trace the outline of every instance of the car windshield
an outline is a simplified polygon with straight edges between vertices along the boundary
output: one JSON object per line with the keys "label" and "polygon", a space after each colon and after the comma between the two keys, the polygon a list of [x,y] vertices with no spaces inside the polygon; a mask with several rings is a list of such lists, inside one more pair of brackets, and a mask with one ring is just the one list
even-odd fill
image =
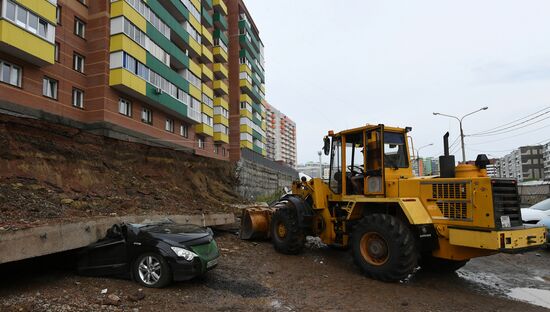
{"label": "car windshield", "polygon": [[538,210],[542,211],[545,211],[550,210],[550,198],[547,199],[542,201],[536,204],[529,208]]}

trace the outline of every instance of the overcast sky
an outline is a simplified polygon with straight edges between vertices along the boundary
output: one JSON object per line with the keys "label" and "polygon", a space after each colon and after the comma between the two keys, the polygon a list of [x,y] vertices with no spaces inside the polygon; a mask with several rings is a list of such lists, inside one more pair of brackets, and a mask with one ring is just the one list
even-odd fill
{"label": "overcast sky", "polygon": [[[442,152],[442,134],[451,131],[451,142],[458,134],[458,121],[431,115],[435,111],[455,115],[463,115],[484,106],[490,109],[466,118],[464,124],[465,134],[478,132],[501,125],[550,106],[550,1],[463,0],[459,1],[421,0],[410,1],[368,0],[331,1],[327,0],[245,0],[258,27],[265,46],[266,68],[266,99],[297,123],[298,163],[315,160],[327,130],[337,131],[370,123],[412,127],[415,147],[435,143],[419,151],[422,156],[439,156]],[[466,137],[467,157],[473,158],[482,151],[494,156],[502,156],[515,147],[550,140],[550,118],[516,131],[488,137]]]}

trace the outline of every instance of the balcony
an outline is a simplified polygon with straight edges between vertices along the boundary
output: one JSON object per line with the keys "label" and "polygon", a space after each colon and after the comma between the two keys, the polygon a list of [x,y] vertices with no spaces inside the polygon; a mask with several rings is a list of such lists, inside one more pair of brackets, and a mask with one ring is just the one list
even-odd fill
{"label": "balcony", "polygon": [[201,13],[202,19],[201,17],[202,23],[202,24],[207,26],[210,27],[214,27],[212,15],[211,17],[210,13],[206,10],[202,10],[202,15]]}
{"label": "balcony", "polygon": [[133,96],[145,96],[147,93],[147,84],[144,80],[128,71],[126,69],[118,68],[116,69],[111,69],[109,77],[109,85],[125,93],[129,94]]}
{"label": "balcony", "polygon": [[219,106],[225,108],[227,111],[229,107],[227,100],[226,100],[222,97],[215,97],[214,100],[214,106]]}
{"label": "balcony", "polygon": [[36,14],[45,19],[52,24],[56,26],[56,5],[57,1],[39,0],[17,0],[18,3],[34,12]]}
{"label": "balcony", "polygon": [[229,124],[229,122],[227,118],[222,115],[214,115],[214,124],[220,124],[226,126],[230,125]]}
{"label": "balcony", "polygon": [[214,38],[218,39],[222,41],[227,45],[229,44],[229,40],[225,32],[219,29],[215,29],[217,30],[214,30],[214,35],[213,33]]}
{"label": "balcony", "polygon": [[26,61],[38,66],[43,66],[53,64],[55,63],[55,48],[53,44],[13,24],[6,20],[0,20],[0,50],[17,56]]}
{"label": "balcony", "polygon": [[202,47],[202,51],[201,60],[203,63],[207,63],[209,64],[214,62],[213,54],[210,49],[203,45]]}
{"label": "balcony", "polygon": [[212,137],[214,133],[213,132],[213,127],[209,126],[210,125],[202,124],[202,123],[195,126],[195,131],[197,134],[201,134],[205,135],[210,136]]}
{"label": "balcony", "polygon": [[228,14],[228,10],[226,5],[224,2],[224,0],[213,0],[214,10],[217,12],[224,13],[222,14],[226,15]]}
{"label": "balcony", "polygon": [[211,33],[203,24],[201,33],[202,39],[203,46],[204,45],[209,46],[213,46],[214,44],[212,33]]}
{"label": "balcony", "polygon": [[213,50],[213,53],[215,62],[222,63],[227,63],[228,61],[228,56],[227,52],[223,50],[220,46],[215,46]]}
{"label": "balcony", "polygon": [[227,134],[219,132],[215,132],[213,137],[214,141],[218,142],[229,143],[229,138]]}
{"label": "balcony", "polygon": [[204,6],[207,10],[211,10],[213,8],[213,4],[212,0],[203,0],[201,1],[203,8]]}
{"label": "balcony", "polygon": [[214,21],[214,25],[218,28],[223,30],[227,30],[228,29],[228,25],[226,17],[219,12],[215,12],[213,17]]}
{"label": "balcony", "polygon": [[215,80],[213,84],[213,88],[216,94],[219,95],[227,95],[228,93],[228,87],[226,83],[224,81],[220,80]]}
{"label": "balcony", "polygon": [[208,85],[204,84],[202,84],[202,93],[211,99],[214,99],[214,94],[213,89],[211,89]]}
{"label": "balcony", "polygon": [[249,95],[252,91],[252,87],[251,83],[247,80],[245,79],[241,79],[240,82],[240,86],[243,91],[248,93]]}
{"label": "balcony", "polygon": [[223,64],[219,63],[214,63],[213,68],[214,76],[217,77],[215,78],[220,80],[227,79],[228,77],[228,71],[227,67]]}

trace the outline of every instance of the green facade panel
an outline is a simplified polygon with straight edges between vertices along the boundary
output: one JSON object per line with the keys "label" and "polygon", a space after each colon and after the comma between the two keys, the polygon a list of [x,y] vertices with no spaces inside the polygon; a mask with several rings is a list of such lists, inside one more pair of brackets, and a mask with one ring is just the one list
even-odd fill
{"label": "green facade panel", "polygon": [[213,27],[214,25],[212,16],[210,14],[207,9],[203,8],[202,9],[202,14],[201,12],[202,18],[202,24],[206,26],[207,27]]}
{"label": "green facade panel", "polygon": [[213,17],[214,21],[214,23],[219,24],[221,29],[227,30],[228,28],[228,23],[226,18],[219,12],[215,12]]}
{"label": "green facade panel", "polygon": [[253,144],[253,151],[255,151],[257,153],[262,154],[263,150],[263,149]]}
{"label": "green facade panel", "polygon": [[216,29],[214,32],[214,38],[218,38],[222,41],[227,45],[229,45],[229,40],[225,32],[220,29]]}
{"label": "green facade panel", "polygon": [[173,16],[156,0],[149,0],[147,3],[152,11],[171,29],[173,33],[177,34],[186,44],[189,44],[189,34]]}
{"label": "green facade panel", "polygon": [[183,64],[185,68],[189,68],[189,57],[179,48],[171,41],[162,34],[153,26],[148,22],[147,25],[147,36],[158,45],[165,51],[171,55],[171,57],[176,57],[177,61]]}
{"label": "green facade panel", "polygon": [[189,82],[165,64],[152,55],[147,51],[146,58],[146,64],[149,68],[163,77],[175,85],[183,90],[188,93],[189,91]]}
{"label": "green facade panel", "polygon": [[164,108],[183,117],[187,117],[187,105],[175,99],[169,95],[163,92],[160,94],[155,93],[156,87],[147,82],[146,91],[146,96],[153,101]]}

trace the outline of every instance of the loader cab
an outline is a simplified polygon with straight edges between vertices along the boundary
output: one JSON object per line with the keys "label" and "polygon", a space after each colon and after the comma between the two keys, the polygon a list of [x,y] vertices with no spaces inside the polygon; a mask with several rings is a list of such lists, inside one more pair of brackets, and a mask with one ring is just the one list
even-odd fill
{"label": "loader cab", "polygon": [[394,128],[385,128],[383,124],[376,126],[368,126],[345,131],[331,136],[330,149],[325,140],[325,154],[330,154],[330,180],[329,185],[334,194],[349,196],[359,196],[382,197],[386,196],[386,181],[412,176],[412,172],[406,138],[408,129]]}

